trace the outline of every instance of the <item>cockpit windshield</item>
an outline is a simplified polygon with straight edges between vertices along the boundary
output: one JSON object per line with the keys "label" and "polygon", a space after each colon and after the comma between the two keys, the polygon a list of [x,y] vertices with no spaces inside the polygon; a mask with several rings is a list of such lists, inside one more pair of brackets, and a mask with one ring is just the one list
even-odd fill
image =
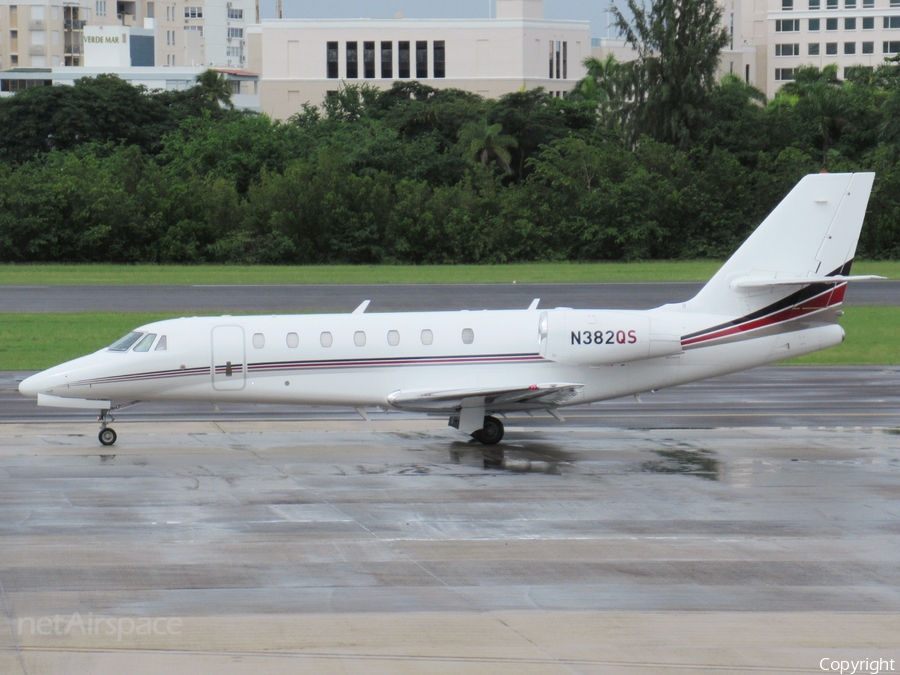
{"label": "cockpit windshield", "polygon": [[157,336],[157,334],[153,333],[148,333],[137,343],[133,349],[134,352],[148,352]]}
{"label": "cockpit windshield", "polygon": [[121,338],[108,347],[108,351],[118,351],[122,352],[126,351],[136,342],[142,337],[143,333],[139,332],[130,332],[130,333]]}

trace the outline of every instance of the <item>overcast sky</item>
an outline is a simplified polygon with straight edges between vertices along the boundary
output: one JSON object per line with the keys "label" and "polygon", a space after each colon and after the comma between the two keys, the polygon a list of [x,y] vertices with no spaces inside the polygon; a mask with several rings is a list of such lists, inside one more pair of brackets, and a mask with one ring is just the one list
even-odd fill
{"label": "overcast sky", "polygon": [[[493,0],[292,0],[282,0],[284,18],[394,18],[396,12],[401,10],[406,18],[487,18],[489,2],[492,17],[495,11]],[[590,20],[592,37],[614,36],[614,30],[607,28],[609,17],[607,11],[611,2],[607,0],[544,0],[544,14],[547,19]],[[275,0],[260,0],[262,18],[275,18]]]}

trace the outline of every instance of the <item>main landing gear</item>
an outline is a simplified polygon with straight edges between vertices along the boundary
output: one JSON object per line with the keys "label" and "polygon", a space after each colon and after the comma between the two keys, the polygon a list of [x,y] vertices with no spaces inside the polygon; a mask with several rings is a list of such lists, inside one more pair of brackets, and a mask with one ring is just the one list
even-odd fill
{"label": "main landing gear", "polygon": [[[500,420],[492,416],[485,416],[483,419],[483,424],[482,428],[471,432],[471,436],[476,440],[486,445],[494,445],[498,443],[502,440],[504,433],[504,426]],[[450,418],[449,425],[455,428],[460,428],[460,420],[459,416],[454,416]]]}
{"label": "main landing gear", "polygon": [[98,437],[101,444],[105,446],[111,446],[116,442],[117,436],[116,431],[107,425],[115,419],[108,414],[109,410],[101,410],[98,420],[101,424],[101,428]]}
{"label": "main landing gear", "polygon": [[472,433],[472,437],[483,444],[488,445],[494,445],[500,442],[504,435],[504,426],[500,420],[492,416],[484,416],[484,426],[479,430]]}

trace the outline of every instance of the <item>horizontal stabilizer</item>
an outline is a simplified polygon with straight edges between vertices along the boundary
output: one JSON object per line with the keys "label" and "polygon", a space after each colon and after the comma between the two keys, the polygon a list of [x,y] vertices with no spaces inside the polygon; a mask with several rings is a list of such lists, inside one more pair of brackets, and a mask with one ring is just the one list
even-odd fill
{"label": "horizontal stabilizer", "polygon": [[108,410],[112,407],[109,400],[94,400],[62,397],[39,393],[37,396],[37,404],[40,406],[100,410]]}
{"label": "horizontal stabilizer", "polygon": [[515,409],[518,404],[529,408],[538,406],[559,405],[574,397],[583,384],[575,383],[554,383],[552,384],[537,384],[519,387],[407,392],[399,391],[390,395],[387,400],[393,407],[404,410],[425,412],[456,411],[464,405],[464,401],[483,398],[485,409]]}
{"label": "horizontal stabilizer", "polygon": [[731,287],[736,290],[747,289],[755,289],[779,286],[801,286],[813,284],[822,284],[833,285],[848,282],[885,279],[885,277],[874,275],[857,275],[853,276],[836,275],[824,277],[803,277],[781,278],[741,277],[731,282]]}

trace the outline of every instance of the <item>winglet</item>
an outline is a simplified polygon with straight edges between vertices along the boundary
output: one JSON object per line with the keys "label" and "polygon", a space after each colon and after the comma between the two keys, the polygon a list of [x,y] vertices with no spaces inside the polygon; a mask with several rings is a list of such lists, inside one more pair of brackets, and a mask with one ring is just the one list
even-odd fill
{"label": "winglet", "polygon": [[531,310],[536,310],[540,301],[540,298],[535,298],[529,306],[528,309]]}
{"label": "winglet", "polygon": [[369,300],[365,300],[354,310],[353,310],[352,314],[361,314],[365,312],[371,301]]}

